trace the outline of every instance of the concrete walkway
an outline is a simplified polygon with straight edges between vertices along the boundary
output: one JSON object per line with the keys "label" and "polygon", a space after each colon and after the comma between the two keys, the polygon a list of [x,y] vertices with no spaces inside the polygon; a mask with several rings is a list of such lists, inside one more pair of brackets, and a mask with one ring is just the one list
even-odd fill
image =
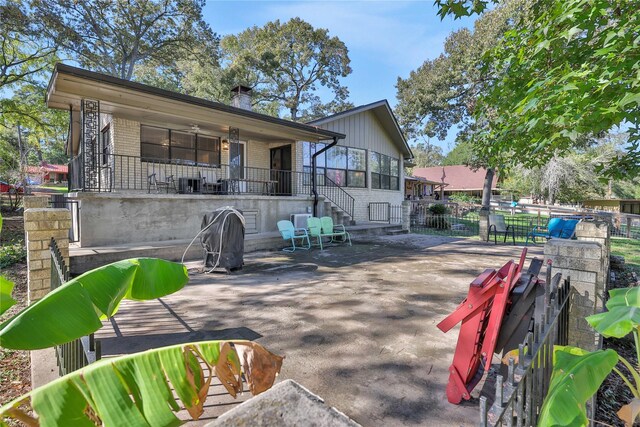
{"label": "concrete walkway", "polygon": [[[438,322],[457,307],[467,293],[469,282],[486,268],[496,268],[520,255],[521,247],[489,244],[476,240],[414,235],[374,237],[350,247],[344,245],[287,254],[280,252],[259,252],[245,255],[245,269],[232,275],[197,273],[198,263],[192,263],[192,280],[184,290],[160,300],[141,303],[125,303],[113,321],[100,332],[104,356],[140,351],[154,347],[195,340],[238,338],[256,340],[274,353],[286,356],[280,379],[291,378],[323,398],[333,406],[364,426],[435,425],[477,425],[477,401],[457,406],[447,403],[444,392],[459,328],[444,334],[435,327]],[[213,387],[202,422],[208,422],[237,403],[225,395],[220,387]],[[542,255],[539,247],[530,250],[528,258]]]}

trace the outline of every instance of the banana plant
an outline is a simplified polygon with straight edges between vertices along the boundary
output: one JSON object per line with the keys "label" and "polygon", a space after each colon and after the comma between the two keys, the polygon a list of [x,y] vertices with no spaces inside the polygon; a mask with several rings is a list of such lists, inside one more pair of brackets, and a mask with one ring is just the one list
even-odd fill
{"label": "banana plant", "polygon": [[11,297],[14,286],[14,283],[2,276],[0,276],[0,315],[1,315],[17,302]]}
{"label": "banana plant", "polygon": [[557,426],[588,426],[588,420],[586,416],[586,402],[598,389],[604,380],[614,368],[618,360],[618,356],[616,352],[610,349],[591,352],[576,347],[566,346],[555,346],[553,357],[553,370],[548,392],[543,404],[538,421],[538,427]]}
{"label": "banana plant", "polygon": [[[609,373],[613,371],[621,377],[634,396],[632,402],[623,406],[617,414],[627,425],[631,425],[640,413],[640,376],[636,367],[612,350],[602,350],[590,353],[579,348],[555,346],[554,351],[554,364],[550,388],[542,408],[538,426],[565,425],[586,425],[585,401],[595,393]],[[640,360],[640,287],[609,290],[609,298],[606,304],[607,311],[587,317],[587,322],[603,336],[621,338],[633,332],[638,360]],[[631,379],[615,366],[620,361],[630,373]]]}
{"label": "banana plant", "polygon": [[123,299],[140,300],[148,300],[158,298],[175,292],[183,288],[189,280],[185,265],[154,258],[138,258],[115,262],[92,270],[70,280],[0,325],[0,347],[22,350],[42,349],[65,343],[97,331],[102,325],[101,321],[114,315]]}
{"label": "banana plant", "polygon": [[271,353],[256,343],[249,341],[208,341],[204,342],[175,345],[111,359],[104,359],[32,391],[0,408],[0,427],[8,426],[9,420],[18,420],[29,426],[91,426],[95,425],[118,426],[176,426],[182,423],[174,414],[181,409],[178,399],[193,419],[197,420],[202,414],[211,381],[215,375],[233,398],[243,391],[243,375],[251,394],[256,395],[270,388],[280,370],[283,358]]}

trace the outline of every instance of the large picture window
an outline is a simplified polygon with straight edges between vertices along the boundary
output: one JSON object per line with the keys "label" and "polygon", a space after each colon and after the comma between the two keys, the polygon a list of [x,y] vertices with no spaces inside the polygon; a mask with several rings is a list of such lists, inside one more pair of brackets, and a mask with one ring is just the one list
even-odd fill
{"label": "large picture window", "polygon": [[399,190],[399,160],[376,152],[371,152],[371,188],[377,189]]}
{"label": "large picture window", "polygon": [[140,134],[141,146],[141,157],[143,161],[163,161],[194,165],[203,165],[216,166],[220,165],[220,138],[171,130],[162,128],[142,125]]}
{"label": "large picture window", "polygon": [[[317,157],[316,163],[318,179],[318,185],[325,185],[325,176],[339,186],[366,188],[366,150],[341,146],[334,146],[322,154]],[[303,166],[305,172],[311,173],[312,159],[313,154],[324,148],[327,144],[303,142]]]}

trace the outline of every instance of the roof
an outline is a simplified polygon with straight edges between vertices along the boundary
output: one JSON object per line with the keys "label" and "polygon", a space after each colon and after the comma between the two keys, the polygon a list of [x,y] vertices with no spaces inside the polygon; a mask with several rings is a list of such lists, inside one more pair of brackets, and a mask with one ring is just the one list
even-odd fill
{"label": "roof", "polygon": [[[427,179],[423,177],[419,177],[407,175],[405,175],[405,180],[421,182],[422,183],[434,185],[443,185],[442,181],[432,181]],[[444,186],[448,185],[445,181]]]}
{"label": "roof", "polygon": [[[486,173],[486,169],[480,168],[475,171],[469,167],[464,165],[455,165],[453,166],[442,166],[423,168],[414,168],[411,173],[415,176],[420,176],[432,181],[436,181],[440,183],[444,181],[449,184],[446,191],[461,191],[482,190],[484,185],[484,181]],[[497,188],[497,174],[495,174],[493,180],[491,188],[493,189]]]}
{"label": "roof", "polygon": [[284,139],[315,141],[346,138],[343,134],[322,129],[316,126],[291,121],[224,104],[171,91],[63,64],[57,63],[50,79],[47,91],[47,104],[50,108],[79,110],[81,99],[94,99],[100,101],[100,111],[140,121],[151,120],[183,127],[197,124],[201,129],[219,133],[228,132],[229,127],[237,127],[246,138],[280,141]]}
{"label": "roof", "polygon": [[26,166],[26,172],[28,173],[35,174],[51,172],[58,173],[68,173],[68,165],[50,164],[44,162],[39,166]]}
{"label": "roof", "polygon": [[384,127],[389,133],[389,135],[393,141],[407,157],[412,158],[413,154],[409,146],[393,112],[386,99],[375,102],[350,109],[322,118],[307,123],[314,125],[321,125],[353,115],[368,111],[372,111]]}

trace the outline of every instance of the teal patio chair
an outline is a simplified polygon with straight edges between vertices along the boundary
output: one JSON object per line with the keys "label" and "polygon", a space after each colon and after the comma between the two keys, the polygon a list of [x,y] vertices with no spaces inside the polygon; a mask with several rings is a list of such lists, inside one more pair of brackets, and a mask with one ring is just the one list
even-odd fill
{"label": "teal patio chair", "polygon": [[321,250],[323,250],[322,235],[322,227],[320,218],[312,217],[307,219],[308,234],[312,242],[315,238],[317,242],[314,246],[319,246]]}
{"label": "teal patio chair", "polygon": [[[565,220],[561,218],[550,218],[546,227],[541,227],[537,226],[528,234],[526,240],[525,247],[528,243],[530,237],[535,244],[535,237],[542,237],[547,239],[554,238],[560,238],[565,225]],[[575,231],[575,224],[573,227]]]}
{"label": "teal patio chair", "polygon": [[[321,237],[330,237],[330,242],[348,242],[350,247],[352,245],[350,235],[342,224],[334,225],[332,218],[328,216],[325,216],[320,219],[321,223]],[[337,236],[341,238],[341,240],[336,240]]]}
{"label": "teal patio chair", "polygon": [[[283,239],[286,241],[290,240],[292,245],[292,246],[283,248],[283,251],[288,252],[293,252],[297,249],[301,249],[306,250],[310,249],[311,245],[307,231],[303,229],[294,228],[294,226],[292,222],[288,220],[282,220],[277,223],[278,229]],[[299,239],[301,246],[296,247],[296,240]],[[306,248],[305,245],[305,240],[306,242]]]}

